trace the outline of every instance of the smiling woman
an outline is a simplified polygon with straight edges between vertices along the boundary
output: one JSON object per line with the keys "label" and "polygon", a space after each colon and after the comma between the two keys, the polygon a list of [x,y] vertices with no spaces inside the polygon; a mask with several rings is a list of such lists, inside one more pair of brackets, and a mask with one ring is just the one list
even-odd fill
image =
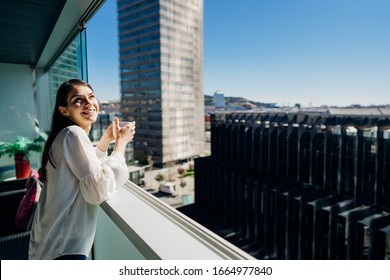
{"label": "smiling woman", "polygon": [[[92,124],[96,121],[99,110],[99,106],[92,88],[87,82],[73,78],[64,83],[58,88],[50,133],[43,152],[40,179],[44,183],[32,227],[29,254],[30,259],[86,259],[91,249],[95,234],[97,217],[97,206],[113,196],[119,187],[123,186],[128,179],[128,171],[125,163],[124,154],[127,143],[133,139],[135,127],[124,126],[120,128],[118,118],[115,118],[114,123],[107,128],[96,147],[93,146],[88,136]],[[108,157],[107,152],[109,143],[115,139],[114,151]],[[115,129],[117,137],[112,136]]]}
{"label": "smiling woman", "polygon": [[59,110],[61,114],[67,117],[86,131],[86,133],[89,133],[92,124],[97,120],[97,116],[99,111],[99,105],[95,97],[95,95],[91,87],[86,85],[76,85],[73,89],[68,95],[67,100],[67,107],[59,106]]}

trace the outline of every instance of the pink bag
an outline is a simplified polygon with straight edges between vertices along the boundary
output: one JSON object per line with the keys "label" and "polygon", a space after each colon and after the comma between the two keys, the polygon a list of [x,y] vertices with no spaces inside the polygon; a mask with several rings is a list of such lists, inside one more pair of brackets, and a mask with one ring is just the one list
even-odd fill
{"label": "pink bag", "polygon": [[26,231],[30,229],[34,211],[38,200],[41,189],[39,182],[37,178],[38,176],[36,171],[31,171],[30,175],[26,182],[26,187],[27,191],[22,200],[17,211],[15,221],[15,226],[18,231]]}

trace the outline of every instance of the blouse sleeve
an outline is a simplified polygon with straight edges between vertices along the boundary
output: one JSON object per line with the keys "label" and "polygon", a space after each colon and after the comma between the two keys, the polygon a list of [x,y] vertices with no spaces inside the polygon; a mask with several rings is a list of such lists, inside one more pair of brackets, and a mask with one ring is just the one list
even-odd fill
{"label": "blouse sleeve", "polygon": [[118,187],[123,186],[129,178],[128,171],[124,157],[121,153],[114,152],[109,156],[92,145],[88,137],[80,127],[70,126],[64,139],[64,157],[73,173],[79,181],[79,188],[86,202],[97,205],[112,197],[116,191]]}

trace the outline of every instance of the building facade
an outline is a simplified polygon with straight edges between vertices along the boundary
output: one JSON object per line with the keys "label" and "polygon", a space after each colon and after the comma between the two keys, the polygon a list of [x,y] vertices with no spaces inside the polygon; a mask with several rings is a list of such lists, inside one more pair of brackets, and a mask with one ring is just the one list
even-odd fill
{"label": "building facade", "polygon": [[383,116],[361,115],[330,115],[311,113],[274,113],[234,112],[230,113],[216,113],[211,116],[211,156],[195,159],[195,204],[193,208],[183,207],[181,211],[258,259],[299,260],[319,259],[323,260],[390,259],[390,176],[388,170],[390,163],[390,119]]}
{"label": "building facade", "polygon": [[155,164],[165,165],[170,162],[192,158],[203,152],[205,132],[204,127],[203,63],[203,0],[182,1],[178,0],[119,0],[118,5],[119,39],[120,59],[120,73],[122,100],[122,117],[126,120],[135,120],[137,124],[137,132],[134,142],[135,158],[141,160],[150,157]]}
{"label": "building facade", "polygon": [[226,107],[225,99],[224,94],[222,91],[216,91],[213,96],[214,106],[217,107],[221,108]]}

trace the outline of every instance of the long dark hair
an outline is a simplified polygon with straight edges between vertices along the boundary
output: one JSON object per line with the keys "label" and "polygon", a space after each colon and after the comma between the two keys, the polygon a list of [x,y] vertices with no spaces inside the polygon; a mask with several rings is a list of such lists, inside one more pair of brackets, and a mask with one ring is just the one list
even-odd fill
{"label": "long dark hair", "polygon": [[46,166],[49,162],[55,167],[51,161],[49,152],[52,144],[54,140],[60,131],[66,127],[73,125],[78,125],[69,118],[61,114],[59,110],[59,106],[63,107],[67,107],[67,101],[68,93],[72,91],[75,86],[87,86],[93,91],[92,87],[86,82],[82,80],[76,79],[70,79],[62,84],[58,89],[56,97],[56,101],[52,117],[52,122],[47,141],[46,141],[42,156],[41,166],[39,170],[40,179],[43,183],[47,181],[47,177]]}

